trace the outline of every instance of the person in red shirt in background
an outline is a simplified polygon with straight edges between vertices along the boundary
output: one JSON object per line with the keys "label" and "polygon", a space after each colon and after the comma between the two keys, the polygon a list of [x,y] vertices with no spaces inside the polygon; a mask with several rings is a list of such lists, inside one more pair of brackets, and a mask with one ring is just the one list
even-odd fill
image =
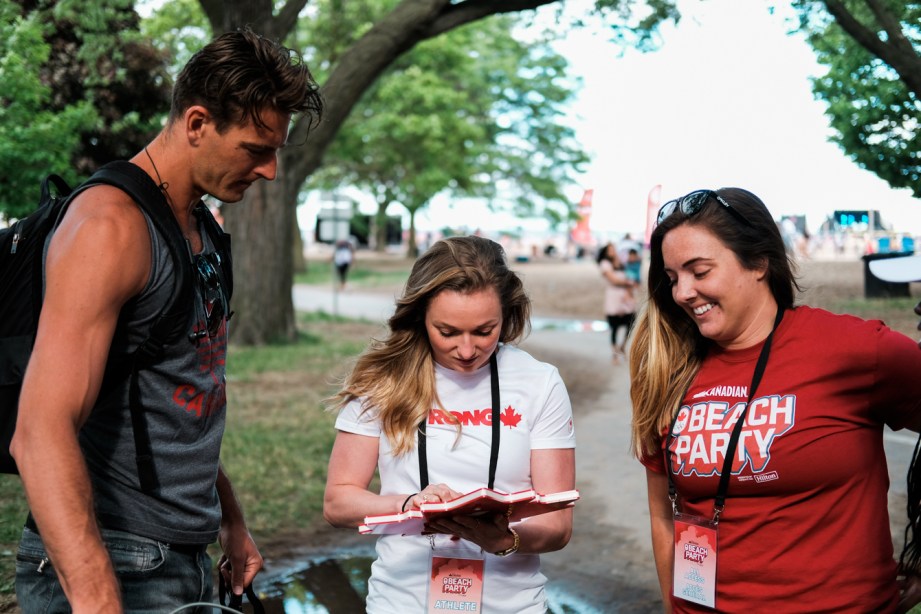
{"label": "person in red shirt in background", "polygon": [[653,548],[666,612],[752,612],[903,612],[911,603],[901,603],[887,509],[888,474],[883,445],[883,428],[921,430],[921,350],[912,340],[881,323],[794,304],[798,286],[779,231],[768,209],[757,196],[741,188],[696,191],[662,205],[651,239],[648,284],[649,301],[637,321],[631,352],[632,439],[635,453],[646,467]]}

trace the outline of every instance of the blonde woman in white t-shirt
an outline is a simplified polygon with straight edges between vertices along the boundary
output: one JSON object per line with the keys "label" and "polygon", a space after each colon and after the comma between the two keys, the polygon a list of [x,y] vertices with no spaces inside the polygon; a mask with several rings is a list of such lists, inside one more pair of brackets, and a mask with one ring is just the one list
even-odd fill
{"label": "blonde woman in white t-shirt", "polygon": [[[446,501],[483,486],[510,493],[532,488],[540,493],[554,493],[575,488],[574,438],[570,400],[557,370],[511,345],[521,339],[529,327],[530,303],[518,276],[508,268],[503,248],[485,237],[451,237],[436,243],[415,263],[384,340],[374,340],[357,362],[338,396],[337,438],[330,459],[324,506],[326,520],[338,527],[358,527],[366,516],[394,514],[431,502]],[[538,554],[562,549],[569,541],[572,528],[572,510],[564,509],[510,524],[504,516],[456,517],[427,525],[430,535],[382,535],[377,542],[378,557],[372,567],[367,604],[368,613],[427,612],[433,570],[444,557],[468,561],[482,578],[482,595],[475,611],[495,613],[545,613],[547,606]],[[499,439],[493,433],[490,410],[496,403],[491,391],[493,377],[498,379],[501,426]],[[376,469],[380,475],[380,492],[368,490]],[[419,440],[424,441],[424,462],[420,464]]]}

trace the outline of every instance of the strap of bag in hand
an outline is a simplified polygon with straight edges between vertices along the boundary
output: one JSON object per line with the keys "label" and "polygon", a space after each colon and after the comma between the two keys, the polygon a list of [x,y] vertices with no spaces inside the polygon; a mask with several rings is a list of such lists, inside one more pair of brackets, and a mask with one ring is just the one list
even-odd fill
{"label": "strap of bag in hand", "polygon": [[[245,587],[243,594],[237,595],[232,592],[227,585],[223,573],[218,573],[219,585],[219,603],[223,606],[225,605],[239,612],[243,612],[243,597],[246,597],[252,608],[254,614],[265,614],[265,610],[261,601],[256,595],[251,584]],[[225,601],[229,596],[229,600],[226,604]]]}

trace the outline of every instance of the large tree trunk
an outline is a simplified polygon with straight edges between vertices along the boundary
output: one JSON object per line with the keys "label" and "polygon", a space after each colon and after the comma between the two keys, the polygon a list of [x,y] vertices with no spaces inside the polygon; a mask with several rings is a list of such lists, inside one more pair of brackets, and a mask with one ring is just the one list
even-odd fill
{"label": "large tree trunk", "polygon": [[364,601],[353,588],[348,575],[342,568],[339,562],[331,559],[327,559],[313,565],[300,575],[306,585],[320,604],[325,607],[330,614],[347,614],[364,611]]}
{"label": "large tree trunk", "polygon": [[274,4],[273,0],[198,0],[211,25],[213,32],[218,33],[228,32],[244,25],[251,27],[254,31],[273,39],[282,40],[293,30],[300,12],[306,5],[309,0],[288,0],[277,14],[273,13]]}
{"label": "large tree trunk", "polygon": [[296,336],[292,295],[293,273],[291,250],[295,229],[292,221],[294,208],[286,205],[285,181],[259,181],[249,189],[242,202],[225,206],[225,227],[232,237],[234,265],[234,295],[232,301],[234,314],[230,328],[233,342],[249,345],[259,345],[274,341],[294,340]]}
{"label": "large tree trunk", "polygon": [[378,208],[374,220],[374,251],[381,253],[386,252],[388,244],[388,220],[386,212],[389,205],[389,201],[384,202],[378,202]]}
{"label": "large tree trunk", "polygon": [[409,226],[407,242],[407,257],[411,259],[415,259],[419,257],[419,252],[416,240],[415,215],[418,209],[414,208],[415,209],[409,209]]}
{"label": "large tree trunk", "polygon": [[294,274],[305,273],[309,270],[305,253],[305,243],[299,225],[297,214],[297,208],[294,207],[289,209],[289,214],[292,218],[291,225],[293,229],[292,238],[293,245],[291,250],[292,264],[292,270]]}

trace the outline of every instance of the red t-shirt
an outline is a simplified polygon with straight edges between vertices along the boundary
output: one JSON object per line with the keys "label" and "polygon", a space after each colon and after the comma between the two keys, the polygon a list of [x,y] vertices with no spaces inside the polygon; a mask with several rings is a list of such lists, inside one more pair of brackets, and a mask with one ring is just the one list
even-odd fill
{"label": "red t-shirt", "polygon": [[[774,336],[768,363],[750,408],[736,452],[724,511],[719,522],[716,609],[722,612],[885,612],[895,610],[898,592],[887,505],[888,475],[882,436],[884,424],[896,429],[921,423],[921,351],[914,341],[876,321],[866,321],[807,307],[787,311]],[[668,442],[670,462],[682,512],[712,519],[718,482],[731,430],[746,402],[755,366],[762,344],[745,350],[726,351],[714,346],[686,395],[673,431],[677,437],[663,439],[663,450]],[[713,612],[694,603],[672,598],[676,612]],[[664,453],[642,459],[646,467],[664,474]]]}

